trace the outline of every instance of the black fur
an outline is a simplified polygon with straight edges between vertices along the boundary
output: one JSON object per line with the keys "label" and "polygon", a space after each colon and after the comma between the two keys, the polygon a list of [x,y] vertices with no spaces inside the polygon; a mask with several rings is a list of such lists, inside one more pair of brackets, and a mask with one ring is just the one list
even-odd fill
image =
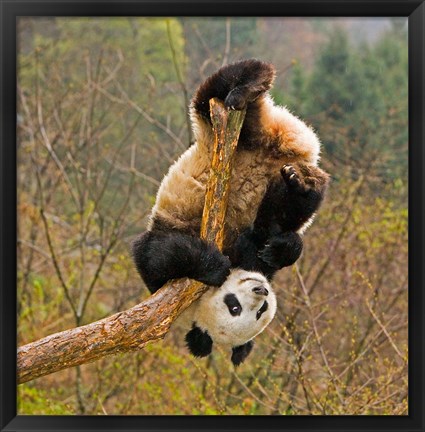
{"label": "black fur", "polygon": [[219,286],[223,284],[230,272],[231,261],[219,251],[215,245],[209,244],[199,238],[175,231],[170,232],[154,231],[146,231],[133,242],[132,249],[133,256],[137,269],[150,291],[154,293],[169,280],[185,277],[195,279],[208,285]]}
{"label": "black fur", "polygon": [[281,233],[268,239],[267,246],[264,241],[259,240],[252,228],[246,230],[240,235],[230,251],[227,251],[232,262],[232,266],[241,268],[250,271],[258,271],[264,274],[270,281],[276,272],[282,268],[293,264],[301,255],[303,244],[301,237],[297,233],[291,232]]}
{"label": "black fur", "polygon": [[192,328],[186,335],[185,338],[186,343],[189,350],[195,357],[203,357],[207,356],[211,353],[212,349],[213,342],[207,331],[203,331],[193,323]]}
{"label": "black fur", "polygon": [[259,128],[258,120],[259,116],[259,104],[255,101],[270,88],[274,79],[275,71],[273,65],[254,59],[250,59],[224,66],[218,71],[209,77],[198,89],[193,100],[193,106],[195,110],[206,123],[211,123],[209,108],[209,99],[216,97],[224,101],[225,105],[232,109],[241,110],[247,106],[247,111],[240,135],[238,145],[238,149],[248,149],[259,145],[259,140],[262,134]]}
{"label": "black fur", "polygon": [[254,344],[253,340],[249,341],[243,345],[232,348],[232,354],[231,359],[232,363],[236,366],[238,366],[245,360],[252,350]]}
{"label": "black fur", "polygon": [[242,312],[242,307],[235,294],[231,293],[228,293],[224,298],[224,302],[228,308],[229,312],[232,316],[240,316]]}
{"label": "black fur", "polygon": [[259,320],[265,311],[266,312],[268,309],[268,303],[266,300],[261,307],[257,312],[256,316],[256,320]]}
{"label": "black fur", "polygon": [[[254,229],[264,237],[269,237],[274,234],[271,230],[276,229],[276,225],[283,232],[299,230],[312,216],[318,209],[324,197],[324,193],[325,185],[317,185],[314,188],[306,183],[301,177],[301,171],[295,169],[292,165],[287,165],[281,169],[281,176],[273,180],[269,185],[258,211],[256,219],[254,223]],[[309,167],[310,170],[318,170],[317,168]]]}
{"label": "black fur", "polygon": [[264,246],[258,253],[258,257],[269,266],[278,270],[284,267],[294,264],[301,254],[303,245],[300,235],[294,232],[287,232],[277,236],[271,237]]}

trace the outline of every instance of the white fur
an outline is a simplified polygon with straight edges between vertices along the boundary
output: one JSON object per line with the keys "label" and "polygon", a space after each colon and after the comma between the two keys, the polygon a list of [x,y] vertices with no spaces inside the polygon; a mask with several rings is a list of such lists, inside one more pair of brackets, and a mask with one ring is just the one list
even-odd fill
{"label": "white fur", "polygon": [[312,213],[314,214],[297,230],[297,232],[299,235],[303,235],[305,232],[312,224],[313,223],[316,216],[316,213]]}
{"label": "white fur", "polygon": [[286,139],[282,142],[291,142],[291,145],[295,151],[302,150],[302,153],[306,155],[306,161],[313,165],[317,165],[320,157],[320,150],[321,144],[317,136],[311,127],[307,126],[306,123],[290,112],[288,108],[274,104],[274,102],[270,95],[264,97],[264,104],[263,109],[269,118],[265,124],[273,125],[278,130],[285,131]]}

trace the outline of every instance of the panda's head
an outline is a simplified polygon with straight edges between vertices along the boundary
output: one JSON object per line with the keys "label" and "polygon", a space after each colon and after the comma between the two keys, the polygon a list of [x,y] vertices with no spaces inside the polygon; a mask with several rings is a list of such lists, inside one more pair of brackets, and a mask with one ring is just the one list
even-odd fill
{"label": "panda's head", "polygon": [[276,298],[271,286],[265,277],[257,272],[251,272],[237,269],[232,271],[224,284],[218,288],[210,288],[194,306],[192,317],[192,328],[186,335],[187,346],[193,355],[200,357],[210,354],[213,343],[219,344],[232,349],[232,361],[235,365],[239,365],[251,351],[253,344],[252,339],[261,332],[272,320],[276,311]]}

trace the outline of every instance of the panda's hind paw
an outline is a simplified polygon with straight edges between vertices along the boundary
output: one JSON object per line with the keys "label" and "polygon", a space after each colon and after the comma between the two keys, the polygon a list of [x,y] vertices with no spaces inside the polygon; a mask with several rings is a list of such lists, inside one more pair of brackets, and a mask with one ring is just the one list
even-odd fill
{"label": "panda's hind paw", "polygon": [[255,59],[251,59],[236,63],[224,68],[225,72],[225,77],[231,84],[229,91],[224,101],[226,107],[233,110],[242,110],[270,89],[274,78],[275,71],[272,65]]}
{"label": "panda's hind paw", "polygon": [[226,107],[229,109],[233,110],[237,110],[239,111],[244,109],[247,105],[249,101],[249,98],[246,91],[244,91],[241,87],[237,87],[230,91],[226,98],[224,102]]}

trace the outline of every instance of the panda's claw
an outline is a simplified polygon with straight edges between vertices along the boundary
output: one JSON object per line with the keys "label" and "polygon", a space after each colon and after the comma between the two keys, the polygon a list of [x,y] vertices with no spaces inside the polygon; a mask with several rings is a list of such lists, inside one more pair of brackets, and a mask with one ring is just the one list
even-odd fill
{"label": "panda's claw", "polygon": [[224,101],[226,107],[232,110],[242,110],[246,107],[247,103],[248,102],[245,94],[243,93],[239,87],[235,88],[229,92]]}
{"label": "panda's claw", "polygon": [[281,174],[284,178],[288,178],[292,175],[297,175],[295,168],[291,165],[287,164],[281,168]]}
{"label": "panda's claw", "polygon": [[302,192],[305,188],[305,186],[298,173],[294,167],[292,165],[286,164],[287,165],[283,165],[280,171],[283,178],[287,185],[297,191]]}

